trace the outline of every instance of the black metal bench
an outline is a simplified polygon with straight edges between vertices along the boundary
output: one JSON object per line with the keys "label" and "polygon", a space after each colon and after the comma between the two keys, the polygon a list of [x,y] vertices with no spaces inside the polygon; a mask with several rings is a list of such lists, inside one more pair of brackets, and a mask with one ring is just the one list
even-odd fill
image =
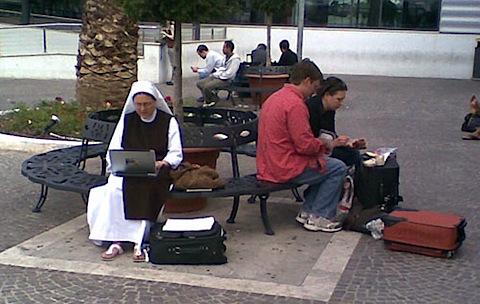
{"label": "black metal bench", "polygon": [[[106,110],[90,114],[83,127],[82,136],[82,145],[53,150],[48,152],[35,155],[23,162],[21,172],[25,176],[31,181],[41,185],[40,195],[37,203],[32,212],[40,212],[47,198],[49,188],[73,192],[81,194],[85,203],[87,203],[87,196],[91,188],[101,185],[106,183],[107,179],[105,175],[106,171],[106,162],[105,157],[109,142],[113,134],[117,122],[121,114],[121,110]],[[88,159],[96,158],[97,157],[101,158],[101,172],[95,175],[84,170]],[[97,142],[94,144],[90,144],[91,141]]]}
{"label": "black metal bench", "polygon": [[[243,144],[237,147],[236,149],[236,153],[241,155],[245,155],[251,157],[256,158],[256,144],[251,142],[249,143]],[[298,191],[297,187],[291,189],[294,196],[297,202],[303,202],[303,200],[301,196]],[[255,203],[256,199],[259,195],[253,194],[248,198],[248,203]],[[231,149],[228,147],[221,149],[222,152],[226,152],[231,153]]]}
{"label": "black metal bench", "polygon": [[216,189],[212,191],[198,192],[190,192],[175,190],[170,192],[170,198],[186,199],[196,197],[203,197],[207,198],[220,197],[234,197],[234,201],[229,218],[227,219],[227,223],[234,223],[239,206],[239,197],[244,195],[255,196],[259,198],[260,202],[260,208],[261,216],[266,235],[275,235],[268,218],[267,203],[270,193],[283,190],[296,189],[300,186],[299,184],[287,183],[279,184],[262,181],[257,180],[256,175],[248,175],[242,177],[227,179],[225,188],[221,189]]}
{"label": "black metal bench", "polygon": [[[240,176],[238,161],[238,147],[245,147],[249,144],[255,142],[257,137],[257,117],[253,112],[218,108],[191,108],[185,107],[184,112],[185,122],[194,125],[189,127],[182,127],[183,147],[212,147],[222,149],[231,154],[232,174],[233,178],[227,179],[225,188],[201,192],[190,192],[175,190],[170,191],[169,197],[179,199],[203,197],[207,198],[220,197],[233,197],[234,201],[228,223],[234,223],[242,195],[258,196],[260,200],[260,211],[266,234],[273,235],[274,233],[269,222],[266,204],[270,193],[290,189],[295,189],[301,185],[287,183],[279,184],[258,181],[254,175]],[[109,112],[103,111],[91,115],[85,125],[83,142],[81,146],[59,149],[35,155],[23,162],[22,167],[22,174],[33,182],[41,184],[41,190],[40,197],[33,211],[39,213],[47,197],[49,188],[80,193],[85,201],[90,189],[106,183],[107,179],[105,175],[105,154],[108,147],[106,143],[89,145],[90,140],[109,142],[114,130],[116,122],[107,119],[107,117],[119,117],[120,113],[117,109]],[[100,157],[102,161],[102,169],[100,174],[92,174],[84,171],[86,159]]]}
{"label": "black metal bench", "polygon": [[41,192],[37,203],[32,212],[40,212],[46,200],[49,188],[80,193],[86,203],[86,196],[91,188],[100,185],[105,184],[107,179],[104,174],[92,174],[82,169],[81,163],[86,161],[89,158],[100,157],[104,157],[107,148],[106,144],[89,145],[87,154],[82,146],[76,146],[68,148],[59,149],[35,155],[23,162],[21,173],[31,181],[35,183],[41,184]]}

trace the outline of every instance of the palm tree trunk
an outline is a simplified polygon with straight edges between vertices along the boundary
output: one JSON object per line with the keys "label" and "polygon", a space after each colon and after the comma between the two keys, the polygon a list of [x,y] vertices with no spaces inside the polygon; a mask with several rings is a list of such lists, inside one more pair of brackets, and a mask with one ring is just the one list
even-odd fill
{"label": "palm tree trunk", "polygon": [[120,6],[116,4],[115,0],[86,0],[84,14],[82,20],[83,25],[80,34],[76,68],[77,72],[76,99],[79,104],[86,108],[98,109],[106,106],[108,103],[116,107],[121,107],[124,103],[133,82],[137,80],[137,63],[138,25],[136,21],[127,17]]}

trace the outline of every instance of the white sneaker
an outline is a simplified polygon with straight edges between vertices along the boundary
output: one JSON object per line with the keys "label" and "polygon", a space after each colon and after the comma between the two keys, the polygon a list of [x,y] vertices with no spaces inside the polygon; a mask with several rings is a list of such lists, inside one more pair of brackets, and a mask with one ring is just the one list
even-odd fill
{"label": "white sneaker", "polygon": [[302,210],[297,214],[296,218],[295,218],[298,223],[303,224],[307,223],[308,220],[310,216],[310,214]]}
{"label": "white sneaker", "polygon": [[342,224],[339,222],[333,222],[323,217],[314,215],[311,215],[308,219],[306,223],[304,224],[304,228],[311,231],[336,232],[342,230]]}

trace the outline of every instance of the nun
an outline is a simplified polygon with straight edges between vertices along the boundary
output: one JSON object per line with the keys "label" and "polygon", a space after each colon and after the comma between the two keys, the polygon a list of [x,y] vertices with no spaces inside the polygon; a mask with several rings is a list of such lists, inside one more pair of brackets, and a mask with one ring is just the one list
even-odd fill
{"label": "nun", "polygon": [[110,151],[119,149],[130,150],[154,150],[156,155],[156,166],[160,173],[155,177],[121,177],[110,174],[107,184],[90,189],[87,212],[87,220],[90,231],[89,239],[97,245],[102,245],[104,241],[110,243],[108,249],[101,254],[101,259],[107,261],[113,260],[124,252],[124,243],[133,243],[133,262],[148,262],[148,255],[143,245],[148,236],[151,223],[155,222],[162,209],[167,197],[171,181],[169,175],[169,170],[174,169],[180,164],[183,158],[180,128],[178,123],[158,89],[151,83],[147,81],[138,81],[133,83],[107,151],[107,172],[111,173]]}

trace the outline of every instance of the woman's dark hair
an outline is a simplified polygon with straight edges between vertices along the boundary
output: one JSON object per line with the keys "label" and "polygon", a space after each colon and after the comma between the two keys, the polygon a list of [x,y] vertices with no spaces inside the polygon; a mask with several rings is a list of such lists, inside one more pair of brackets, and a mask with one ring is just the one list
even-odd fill
{"label": "woman's dark hair", "polygon": [[137,95],[147,95],[151,97],[155,102],[156,100],[156,98],[151,94],[147,92],[139,92],[135,93],[132,97],[132,100],[134,100]]}
{"label": "woman's dark hair", "polygon": [[329,77],[323,81],[320,88],[319,88],[317,92],[317,96],[322,97],[326,95],[327,93],[330,95],[334,95],[336,92],[341,91],[348,91],[348,90],[347,86],[344,81],[336,77]]}

